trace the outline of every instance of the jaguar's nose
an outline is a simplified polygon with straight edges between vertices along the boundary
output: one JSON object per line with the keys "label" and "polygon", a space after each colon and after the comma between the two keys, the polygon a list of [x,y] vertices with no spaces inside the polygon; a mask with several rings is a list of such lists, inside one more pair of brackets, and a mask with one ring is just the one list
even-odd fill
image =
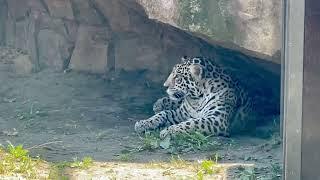
{"label": "jaguar's nose", "polygon": [[163,85],[165,87],[169,87],[170,85],[170,81],[167,80]]}
{"label": "jaguar's nose", "polygon": [[171,83],[172,79],[172,75],[171,73],[163,85],[165,87],[169,87]]}

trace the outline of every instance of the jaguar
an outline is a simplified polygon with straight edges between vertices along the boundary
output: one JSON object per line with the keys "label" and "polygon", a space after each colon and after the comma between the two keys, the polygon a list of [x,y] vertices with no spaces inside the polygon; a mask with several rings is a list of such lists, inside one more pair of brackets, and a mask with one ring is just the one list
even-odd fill
{"label": "jaguar", "polygon": [[158,99],[153,106],[154,115],[149,118],[135,122],[135,132],[140,133],[153,130],[160,129],[160,138],[164,138],[168,136],[174,136],[185,133],[198,132],[206,135],[230,137],[231,132],[241,131],[246,128],[248,123],[249,117],[253,111],[252,101],[246,90],[239,85],[239,81],[234,78],[223,68],[209,58],[203,57],[189,57],[183,56],[180,63],[176,64],[164,84],[167,89],[166,92],[169,96]]}

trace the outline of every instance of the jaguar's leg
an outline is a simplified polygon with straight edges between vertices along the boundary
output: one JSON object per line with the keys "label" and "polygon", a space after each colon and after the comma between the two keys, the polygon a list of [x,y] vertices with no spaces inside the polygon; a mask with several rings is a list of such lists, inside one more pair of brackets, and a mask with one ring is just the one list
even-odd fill
{"label": "jaguar's leg", "polygon": [[244,105],[238,108],[237,109],[234,113],[233,120],[230,122],[232,122],[230,125],[230,132],[233,134],[237,134],[248,131],[254,130],[256,126],[257,115],[253,110],[253,106],[250,98]]}
{"label": "jaguar's leg", "polygon": [[159,99],[154,103],[153,108],[153,110],[155,113],[156,114],[162,111],[169,110],[174,110],[180,107],[180,106],[182,102],[182,100],[173,100],[168,97],[164,97]]}
{"label": "jaguar's leg", "polygon": [[139,133],[140,133],[151,130],[157,129],[161,127],[170,125],[177,124],[184,120],[185,120],[185,114],[183,113],[178,109],[176,110],[170,110],[162,111],[149,118],[145,120],[141,120],[135,123],[135,131]]}
{"label": "jaguar's leg", "polygon": [[186,121],[182,122],[178,124],[172,125],[164,129],[160,132],[160,138],[164,138],[169,135],[171,136],[175,136],[175,135],[187,133],[196,132],[202,133],[208,135],[220,136],[224,136],[228,137],[229,136],[228,127],[229,124],[228,119],[224,118],[220,116],[221,117],[209,117],[193,119],[190,119]]}

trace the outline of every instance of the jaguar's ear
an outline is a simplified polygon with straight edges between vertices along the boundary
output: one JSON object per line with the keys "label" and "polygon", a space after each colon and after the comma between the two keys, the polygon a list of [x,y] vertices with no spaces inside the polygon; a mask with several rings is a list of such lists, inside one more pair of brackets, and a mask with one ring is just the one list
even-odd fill
{"label": "jaguar's ear", "polygon": [[191,64],[189,68],[190,68],[190,72],[193,78],[197,80],[201,80],[203,76],[203,70],[201,66],[196,64]]}
{"label": "jaguar's ear", "polygon": [[183,56],[181,59],[181,60],[182,63],[186,63],[188,61],[188,57],[187,56]]}

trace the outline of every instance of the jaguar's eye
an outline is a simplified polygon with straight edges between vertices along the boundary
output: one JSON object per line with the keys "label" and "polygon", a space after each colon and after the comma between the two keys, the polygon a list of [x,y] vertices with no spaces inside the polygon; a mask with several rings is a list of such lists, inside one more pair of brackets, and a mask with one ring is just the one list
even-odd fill
{"label": "jaguar's eye", "polygon": [[175,78],[175,83],[180,84],[182,83],[182,78],[179,76]]}

